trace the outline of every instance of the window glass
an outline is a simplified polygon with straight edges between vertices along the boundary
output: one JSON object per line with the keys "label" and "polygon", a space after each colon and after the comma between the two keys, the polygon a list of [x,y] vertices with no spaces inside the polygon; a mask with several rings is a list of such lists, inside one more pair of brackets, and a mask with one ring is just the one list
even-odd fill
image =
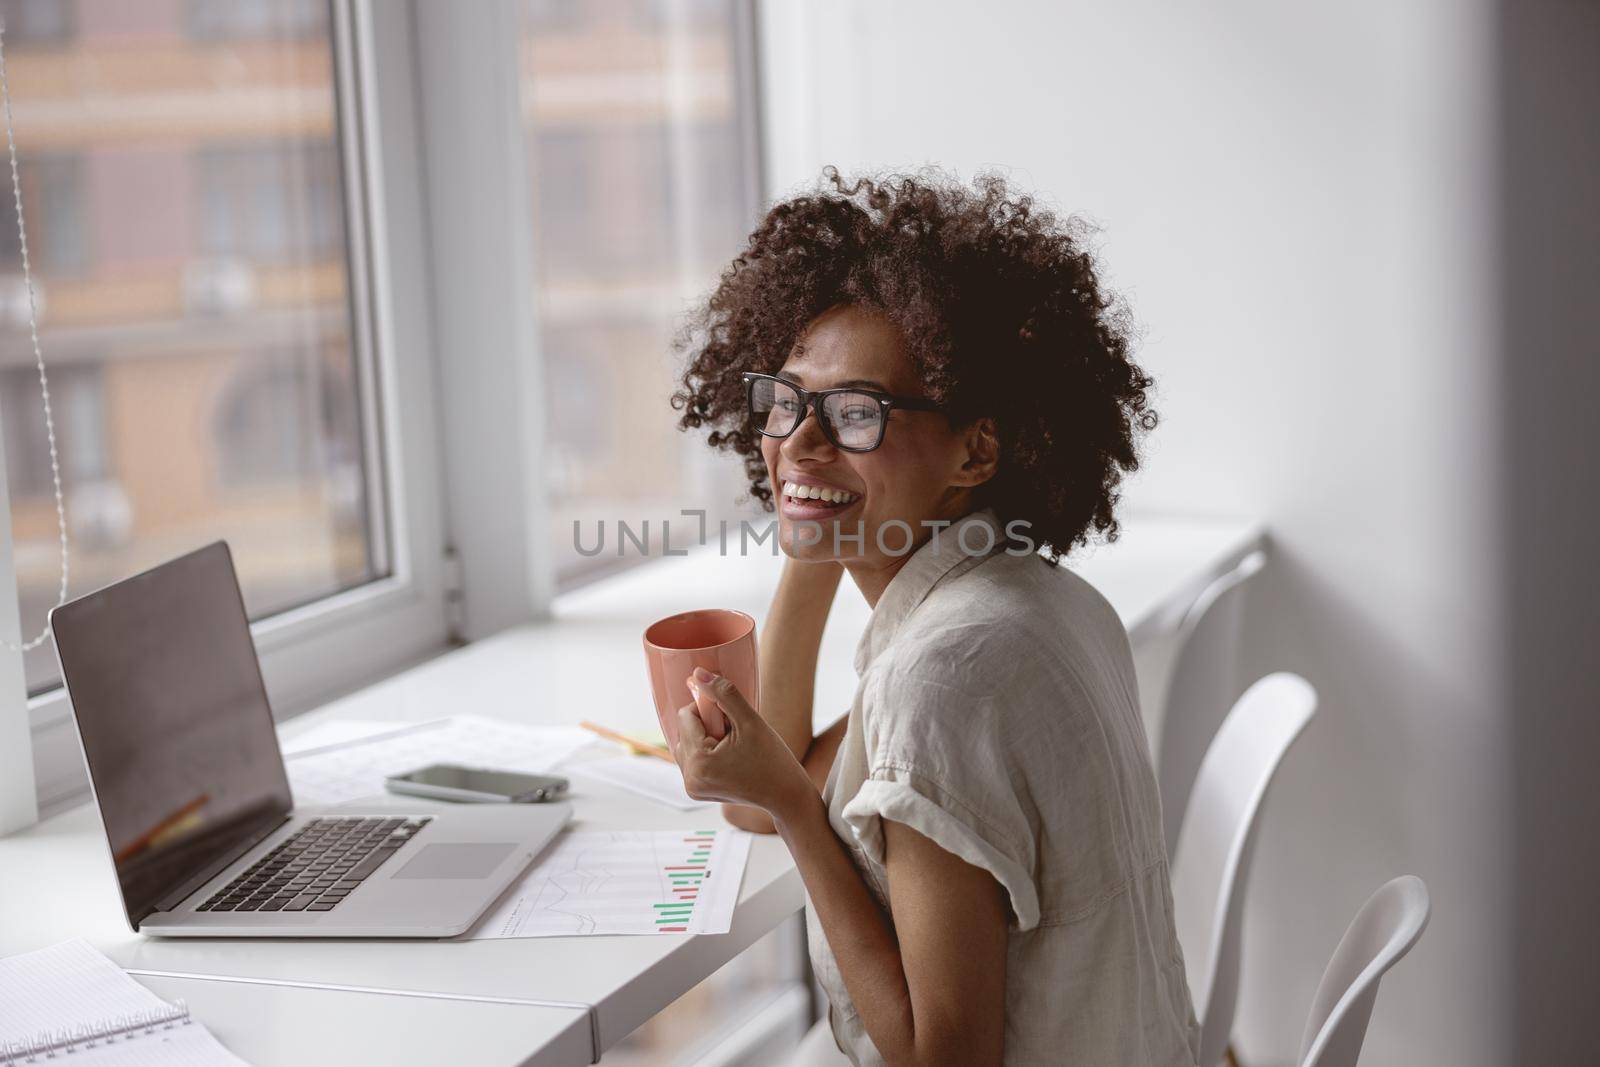
{"label": "window glass", "polygon": [[521,94],[532,187],[538,316],[546,377],[548,482],[552,505],[551,545],[560,582],[564,587],[641,558],[630,540],[619,557],[618,520],[639,536],[647,523],[652,554],[662,550],[663,521],[672,521],[672,550],[689,546],[698,535],[698,519],[680,517],[680,509],[706,509],[713,539],[718,518],[732,518],[745,486],[738,462],[707,450],[702,437],[679,432],[668,401],[679,365],[670,341],[695,299],[709,290],[754,223],[755,154],[748,132],[754,102],[740,74],[748,60],[736,0],[600,0],[584,4],[528,0],[524,9]]}
{"label": "window glass", "polygon": [[75,26],[76,0],[0,0],[0,16],[5,22],[7,47],[25,47],[36,44],[55,44],[70,38]]}
{"label": "window glass", "polygon": [[[30,253],[39,301],[40,335],[50,379],[71,546],[71,595],[78,595],[219,537],[230,541],[250,612],[257,618],[365,583],[388,571],[378,485],[369,484],[364,411],[353,336],[331,16],[326,2],[263,0],[112,4],[8,0],[6,43]],[[0,186],[0,401],[24,632],[36,634],[56,596],[58,558],[48,450],[27,325],[27,306],[8,170]],[[28,685],[36,691],[54,684],[54,656],[47,643],[27,658]]]}
{"label": "window glass", "polygon": [[[87,259],[86,239],[80,207],[84,200],[82,159],[76,155],[57,155],[19,161],[19,173],[24,193],[24,213],[28,224],[30,261],[36,269],[62,276],[72,275],[82,269]],[[0,197],[0,217],[6,224],[0,226],[0,271],[7,275],[21,275],[21,242],[15,223],[15,210],[8,161],[0,156],[0,175],[5,195]]]}

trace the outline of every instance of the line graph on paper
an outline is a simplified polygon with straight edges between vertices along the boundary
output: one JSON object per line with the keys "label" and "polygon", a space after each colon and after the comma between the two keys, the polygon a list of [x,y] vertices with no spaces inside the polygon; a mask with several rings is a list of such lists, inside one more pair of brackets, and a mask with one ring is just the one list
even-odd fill
{"label": "line graph on paper", "polygon": [[644,831],[579,831],[564,833],[522,880],[477,926],[470,939],[491,939],[614,934],[725,933],[730,927],[750,846],[750,834],[721,828],[702,830]]}

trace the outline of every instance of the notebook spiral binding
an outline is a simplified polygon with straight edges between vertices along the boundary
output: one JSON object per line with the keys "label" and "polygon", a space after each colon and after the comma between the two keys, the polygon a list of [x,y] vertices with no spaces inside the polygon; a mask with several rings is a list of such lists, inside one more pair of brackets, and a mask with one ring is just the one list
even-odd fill
{"label": "notebook spiral binding", "polygon": [[66,1059],[71,1053],[94,1046],[132,1040],[191,1024],[188,1005],[181,999],[164,1007],[117,1016],[100,1023],[42,1032],[22,1041],[0,1042],[0,1066],[47,1064]]}

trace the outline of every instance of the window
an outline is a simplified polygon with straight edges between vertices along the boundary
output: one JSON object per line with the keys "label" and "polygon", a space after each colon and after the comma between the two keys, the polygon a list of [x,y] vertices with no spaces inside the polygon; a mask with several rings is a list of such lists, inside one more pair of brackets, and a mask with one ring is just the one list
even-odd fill
{"label": "window", "polygon": [[67,42],[73,35],[76,19],[76,0],[0,0],[0,18],[4,21],[6,47],[49,46]]}
{"label": "window", "polygon": [[326,34],[328,29],[328,11],[325,0],[187,0],[186,29],[196,40],[251,40],[313,36]]}
{"label": "window", "polygon": [[199,209],[199,245],[208,255],[239,258],[280,264],[308,257],[318,261],[342,256],[343,237],[338,158],[331,140],[240,146],[204,145],[196,156]]}
{"label": "window", "polygon": [[[69,28],[46,47],[7,49],[8,68],[44,355],[49,372],[72,558],[69,595],[78,595],[220,537],[231,543],[273,711],[287,716],[444,649],[449,639],[423,190],[418,179],[415,54],[409,7],[342,0],[183,3],[63,4]],[[13,219],[0,227],[0,421],[12,523],[10,543],[25,634],[38,634],[59,583],[54,496]],[[87,785],[49,642],[21,659],[39,804],[48,812],[76,801]]]}
{"label": "window", "polygon": [[[372,373],[356,340],[352,261],[347,254],[334,43],[327,4],[257,2],[79,8],[71,41],[59,49],[16,56],[10,75],[43,347],[50,371],[72,551],[70,594],[80,594],[219,537],[230,540],[253,619],[349,590],[392,573],[382,477],[372,454]],[[0,382],[20,605],[25,629],[35,633],[56,596],[58,557],[49,465],[13,223],[0,226]],[[46,643],[25,660],[29,690],[37,694],[57,684],[53,652]],[[151,50],[163,55],[163,77],[150,80]]]}
{"label": "window", "polygon": [[[579,554],[572,521],[659,520],[695,508],[724,513],[744,492],[740,467],[675,428],[671,336],[755,222],[757,195],[750,0],[600,0],[592,4],[418,6],[349,0],[185,0],[161,4],[0,1],[11,27],[7,57],[44,352],[50,370],[72,555],[70,595],[79,595],[219,537],[231,541],[270,696],[287,715],[444,648],[453,632],[535,618],[548,596],[547,559],[569,586],[616,562]],[[53,499],[16,242],[0,224],[0,406],[21,616],[31,636],[54,601],[58,571]],[[83,788],[81,764],[48,643],[24,658],[41,803],[65,803]],[[473,447],[489,435],[503,457],[534,424],[547,427],[542,474],[509,464],[476,483]],[[459,123],[466,100],[439,108],[440,93],[475,72],[489,91],[518,76],[521,94],[478,123]],[[487,191],[517,225],[495,227],[441,193]],[[493,434],[479,434],[478,386],[510,380]],[[524,157],[447,180],[462,158],[496,161],[519,120]],[[477,300],[488,288],[450,284],[486,269],[528,300]],[[488,535],[509,510],[552,550],[531,559],[525,530]],[[544,382],[516,378],[535,321]],[[488,150],[440,154],[460,127]],[[447,577],[465,585],[467,610],[448,614]],[[476,581],[507,586],[502,603],[473,595]],[[508,582],[495,565],[504,558],[525,572]],[[461,215],[474,240],[449,241]],[[447,531],[460,566],[445,568]]]}
{"label": "window", "polygon": [[[43,156],[37,159],[18,160],[24,195],[24,212],[28,225],[30,262],[35,270],[68,277],[84,268],[87,254],[83,215],[84,202],[81,159],[75,156]],[[25,293],[19,287],[22,267],[21,249],[13,196],[0,196],[0,275],[15,276],[6,288],[3,312],[7,319],[26,321]],[[11,192],[9,167],[0,153],[0,177],[7,195]]]}
{"label": "window", "polygon": [[666,129],[655,123],[629,123],[613,129],[582,126],[533,130],[533,149],[536,234],[542,269],[554,273],[552,281],[557,288],[583,282],[614,287],[633,278],[645,284],[672,277],[674,269],[673,199],[668,185],[661,180],[669,165]]}
{"label": "window", "polygon": [[[612,549],[585,557],[574,547],[574,522],[591,550],[600,520],[612,531],[621,519],[637,532],[648,519],[653,550],[660,551],[661,522],[685,508],[706,508],[712,520],[730,514],[745,487],[739,465],[676,429],[676,415],[667,403],[678,367],[670,343],[685,311],[713,285],[756,221],[756,173],[745,5],[735,0],[648,0],[577,4],[528,0],[524,9],[521,94],[531,177],[539,322],[548,396],[557,399],[546,419],[551,544],[559,583],[568,587],[621,562]],[[683,548],[680,531],[695,528],[692,519],[674,523],[673,549]]]}
{"label": "window", "polygon": [[[93,362],[56,367],[50,376],[55,421],[64,482],[76,485],[97,483],[105,477],[107,466],[102,365]],[[35,366],[7,367],[0,371],[0,428],[3,432],[10,471],[9,487],[14,507],[43,502],[53,508],[53,492],[46,429],[39,399],[39,382]]]}

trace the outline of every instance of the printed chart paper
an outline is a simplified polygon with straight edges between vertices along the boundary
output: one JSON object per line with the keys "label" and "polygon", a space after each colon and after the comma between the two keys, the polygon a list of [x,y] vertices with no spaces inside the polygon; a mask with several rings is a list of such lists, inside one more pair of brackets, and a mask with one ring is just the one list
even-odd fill
{"label": "printed chart paper", "polygon": [[283,737],[283,726],[279,727],[281,752],[286,759],[300,757],[322,751],[348,747],[356,744],[369,743],[382,737],[422,729],[430,729],[441,724],[443,719],[418,723],[387,720],[360,720],[332,719],[300,731],[289,737]]}
{"label": "printed chart paper", "polygon": [[525,773],[546,773],[567,757],[595,742],[595,736],[575,726],[531,726],[478,716],[465,715],[419,724],[412,729],[312,750],[285,759],[296,806],[332,806],[385,793],[385,778],[442,762]]}
{"label": "printed chart paper", "polygon": [[681,773],[676,764],[648,756],[624,755],[591,760],[571,765],[570,772],[576,776],[588,776],[617,786],[678,810],[689,811],[706,806],[707,802],[695,800],[686,793]]}
{"label": "printed chart paper", "polygon": [[720,934],[729,931],[753,835],[721,827],[713,830],[633,831],[577,831],[564,833],[502,902],[481,921],[467,940],[614,934]]}

